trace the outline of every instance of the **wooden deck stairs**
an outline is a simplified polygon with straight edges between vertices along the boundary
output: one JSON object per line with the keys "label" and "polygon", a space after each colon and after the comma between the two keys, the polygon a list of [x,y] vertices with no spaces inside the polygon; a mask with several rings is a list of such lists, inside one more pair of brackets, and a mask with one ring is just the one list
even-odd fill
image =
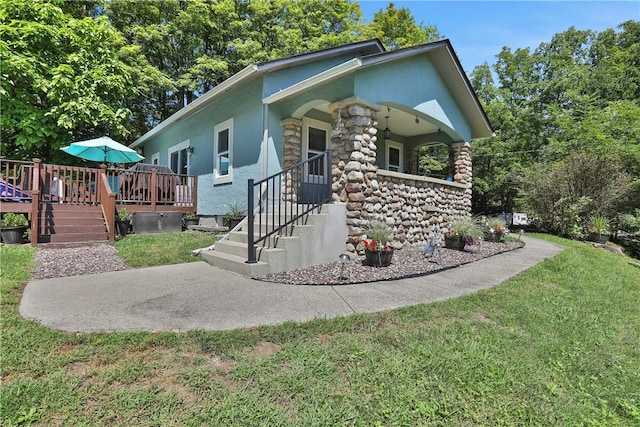
{"label": "wooden deck stairs", "polygon": [[73,205],[67,204],[45,203],[41,205],[39,224],[39,231],[38,243],[50,243],[54,244],[63,243],[67,243],[108,242],[108,234],[102,212],[101,206]]}

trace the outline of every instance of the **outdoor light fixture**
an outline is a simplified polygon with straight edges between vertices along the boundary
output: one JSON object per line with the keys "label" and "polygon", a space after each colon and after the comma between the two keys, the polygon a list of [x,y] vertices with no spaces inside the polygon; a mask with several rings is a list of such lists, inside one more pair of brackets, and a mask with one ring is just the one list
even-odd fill
{"label": "outdoor light fixture", "polygon": [[338,257],[341,263],[341,267],[340,280],[346,280],[346,276],[345,278],[344,273],[345,264],[351,260],[349,255],[342,253],[344,254],[340,254],[339,257]]}
{"label": "outdoor light fixture", "polygon": [[385,115],[386,123],[386,127],[384,131],[384,134],[385,138],[389,138],[391,134],[391,132],[388,125],[388,121],[390,116],[390,107],[387,107],[388,112],[386,116]]}
{"label": "outdoor light fixture", "polygon": [[186,152],[189,154],[193,154],[193,147],[190,146],[186,148]]}
{"label": "outdoor light fixture", "polygon": [[420,123],[420,121],[418,117],[416,115],[415,119],[415,123],[418,124]]}

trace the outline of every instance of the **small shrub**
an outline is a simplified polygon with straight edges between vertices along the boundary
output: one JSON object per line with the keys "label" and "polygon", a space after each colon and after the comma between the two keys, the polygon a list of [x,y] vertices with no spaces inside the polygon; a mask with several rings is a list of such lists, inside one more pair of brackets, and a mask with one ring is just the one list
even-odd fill
{"label": "small shrub", "polygon": [[483,237],[484,233],[483,228],[475,218],[463,218],[453,222],[448,230],[444,232],[445,238],[459,238],[474,242]]}
{"label": "small shrub", "polygon": [[606,234],[610,234],[611,230],[610,229],[609,220],[605,217],[601,215],[595,215],[590,217],[586,228],[589,233],[594,233],[599,235]]}
{"label": "small shrub", "polygon": [[127,211],[126,208],[121,208],[123,209],[118,210],[117,214],[118,220],[123,221],[130,221],[132,218],[132,214]]}
{"label": "small shrub", "polygon": [[19,214],[11,212],[7,212],[2,215],[1,226],[4,227],[25,227],[29,225],[27,218],[23,214]]}
{"label": "small shrub", "polygon": [[385,245],[390,242],[393,238],[393,231],[385,224],[379,221],[372,221],[366,231],[366,235],[368,239],[374,240],[381,245]]}

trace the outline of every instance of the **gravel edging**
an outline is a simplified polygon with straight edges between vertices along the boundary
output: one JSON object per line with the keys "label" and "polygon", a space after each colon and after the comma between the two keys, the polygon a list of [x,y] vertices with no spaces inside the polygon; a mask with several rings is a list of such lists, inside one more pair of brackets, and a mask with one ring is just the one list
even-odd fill
{"label": "gravel edging", "polygon": [[524,242],[509,242],[505,243],[483,242],[482,244],[468,247],[463,251],[441,248],[436,255],[428,258],[424,255],[423,249],[415,246],[408,246],[394,252],[391,265],[387,267],[371,267],[363,264],[364,256],[344,264],[344,278],[340,278],[342,266],[339,261],[286,272],[271,274],[254,278],[261,281],[297,285],[342,285],[393,280],[404,278],[422,276],[438,272],[509,251],[515,250],[524,246]]}
{"label": "gravel edging", "polygon": [[118,256],[116,248],[107,244],[89,245],[69,247],[38,247],[35,256],[35,265],[32,272],[32,279],[38,280],[43,279],[74,276],[108,272],[130,269],[126,264],[122,258]]}

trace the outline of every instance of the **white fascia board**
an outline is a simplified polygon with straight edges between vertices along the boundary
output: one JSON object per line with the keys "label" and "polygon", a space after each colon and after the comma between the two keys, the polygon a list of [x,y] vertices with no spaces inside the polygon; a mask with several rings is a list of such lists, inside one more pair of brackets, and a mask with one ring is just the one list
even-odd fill
{"label": "white fascia board", "polygon": [[263,104],[271,104],[296,95],[312,88],[350,73],[362,66],[362,62],[359,58],[355,58],[341,64],[302,81],[294,84],[262,99]]}
{"label": "white fascia board", "polygon": [[168,127],[195,114],[205,107],[214,99],[250,77],[254,74],[258,72],[258,67],[254,64],[246,67],[242,70],[207,92],[202,96],[178,111],[147,132],[133,143],[129,148],[135,148]]}

